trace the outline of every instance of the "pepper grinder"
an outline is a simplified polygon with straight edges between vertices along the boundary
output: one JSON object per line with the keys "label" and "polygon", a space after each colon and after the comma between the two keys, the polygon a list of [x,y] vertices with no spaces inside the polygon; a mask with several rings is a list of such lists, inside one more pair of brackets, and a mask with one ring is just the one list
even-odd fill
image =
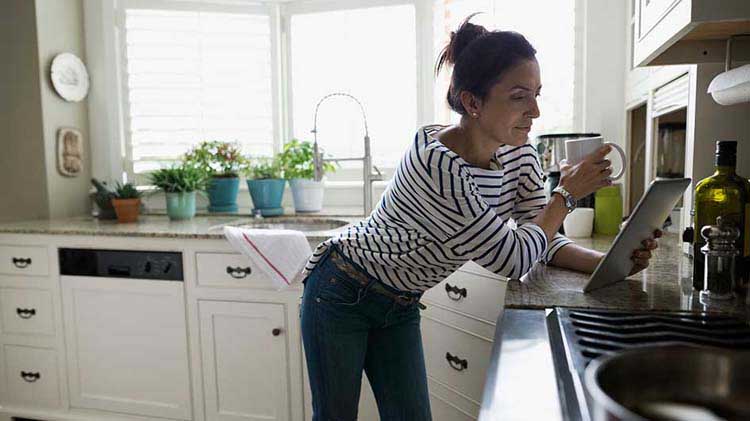
{"label": "pepper grinder", "polygon": [[735,257],[740,254],[734,244],[740,235],[739,230],[731,224],[723,222],[721,217],[717,217],[716,224],[704,226],[701,230],[701,236],[706,240],[706,244],[700,250],[705,255],[704,276],[704,289],[700,292],[701,299],[718,299],[722,300],[734,298],[733,292],[735,285],[735,278],[734,274],[736,261]]}

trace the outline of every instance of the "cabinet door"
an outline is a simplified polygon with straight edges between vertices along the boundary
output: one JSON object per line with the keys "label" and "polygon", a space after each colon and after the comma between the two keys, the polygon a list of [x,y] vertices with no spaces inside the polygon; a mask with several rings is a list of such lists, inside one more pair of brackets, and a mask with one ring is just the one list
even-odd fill
{"label": "cabinet door", "polygon": [[199,301],[201,349],[207,421],[267,420],[290,420],[288,365],[288,352],[289,340],[286,329],[284,305],[279,304],[212,301]]}
{"label": "cabinet door", "polygon": [[61,279],[69,377],[71,406],[77,408],[95,409],[137,415],[178,419],[192,419],[183,282],[112,278],[74,277],[64,275]]}
{"label": "cabinet door", "polygon": [[639,0],[640,10],[638,34],[642,37],[652,30],[675,5],[682,0]]}

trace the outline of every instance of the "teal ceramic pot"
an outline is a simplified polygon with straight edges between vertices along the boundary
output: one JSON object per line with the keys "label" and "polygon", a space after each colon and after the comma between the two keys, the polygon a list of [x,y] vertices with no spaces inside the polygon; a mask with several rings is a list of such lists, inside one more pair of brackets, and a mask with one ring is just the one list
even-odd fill
{"label": "teal ceramic pot", "polygon": [[194,217],[196,213],[196,191],[191,192],[184,192],[166,193],[167,214],[171,220],[179,220],[190,219]]}
{"label": "teal ceramic pot", "polygon": [[239,188],[239,177],[215,177],[211,179],[207,192],[209,199],[208,211],[212,212],[235,212],[238,210],[237,199]]}
{"label": "teal ceramic pot", "polygon": [[286,183],[285,179],[264,179],[262,180],[247,180],[248,189],[252,198],[254,209],[260,210],[264,216],[278,215],[284,212],[281,204]]}

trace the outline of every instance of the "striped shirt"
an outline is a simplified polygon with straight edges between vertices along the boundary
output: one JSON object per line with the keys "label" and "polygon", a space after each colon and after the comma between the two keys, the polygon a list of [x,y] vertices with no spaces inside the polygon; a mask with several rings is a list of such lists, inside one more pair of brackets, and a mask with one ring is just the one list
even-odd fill
{"label": "striped shirt", "polygon": [[572,241],[557,233],[549,245],[544,231],[531,221],[546,205],[541,167],[532,145],[500,147],[491,162],[491,169],[483,169],[470,164],[432,136],[445,126],[432,125],[421,128],[402,160],[376,208],[368,218],[350,227],[339,235],[323,242],[316,249],[305,268],[306,277],[332,244],[373,277],[398,290],[421,293],[440,282],[469,260],[505,277],[520,278],[538,261],[549,263],[559,249]]}

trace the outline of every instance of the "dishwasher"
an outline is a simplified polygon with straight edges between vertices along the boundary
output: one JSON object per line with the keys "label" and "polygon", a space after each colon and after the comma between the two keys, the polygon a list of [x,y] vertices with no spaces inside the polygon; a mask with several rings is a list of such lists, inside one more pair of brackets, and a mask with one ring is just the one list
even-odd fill
{"label": "dishwasher", "polygon": [[76,408],[175,419],[192,419],[187,331],[185,309],[182,254],[178,252],[62,248],[58,250],[71,407]]}

